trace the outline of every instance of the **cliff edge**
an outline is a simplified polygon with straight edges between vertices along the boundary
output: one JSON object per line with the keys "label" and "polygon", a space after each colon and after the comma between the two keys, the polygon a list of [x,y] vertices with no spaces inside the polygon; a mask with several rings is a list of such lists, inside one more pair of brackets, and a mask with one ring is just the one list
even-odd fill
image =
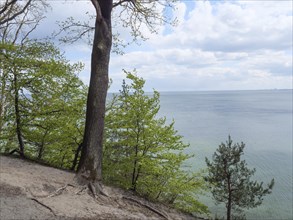
{"label": "cliff edge", "polygon": [[197,218],[177,211],[161,204],[155,204],[121,189],[105,186],[104,189],[110,197],[100,196],[95,199],[88,191],[87,187],[82,187],[77,185],[74,180],[74,173],[38,164],[33,162],[5,156],[0,156],[0,220],[19,220],[36,219],[43,220],[48,219],[83,220],[124,219],[150,220],[151,219],[177,219],[196,220]]}

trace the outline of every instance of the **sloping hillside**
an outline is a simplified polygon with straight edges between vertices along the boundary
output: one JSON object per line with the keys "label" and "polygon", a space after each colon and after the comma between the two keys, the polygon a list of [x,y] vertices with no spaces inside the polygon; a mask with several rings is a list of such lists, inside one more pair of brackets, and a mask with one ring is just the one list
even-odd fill
{"label": "sloping hillside", "polygon": [[198,219],[191,216],[183,214],[159,204],[151,203],[128,192],[118,189],[110,187],[105,187],[105,191],[108,193],[109,197],[101,196],[95,199],[88,193],[88,189],[77,186],[74,180],[74,174],[69,172],[10,157],[0,156],[0,220],[20,219],[24,220],[29,219],[102,219],[137,219],[141,220],[146,219]]}

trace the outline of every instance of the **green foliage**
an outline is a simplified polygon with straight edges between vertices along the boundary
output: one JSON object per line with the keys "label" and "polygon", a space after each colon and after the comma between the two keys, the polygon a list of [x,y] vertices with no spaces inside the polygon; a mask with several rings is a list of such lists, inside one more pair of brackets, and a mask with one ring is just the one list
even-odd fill
{"label": "green foliage", "polygon": [[[82,135],[85,113],[86,88],[75,74],[83,67],[79,64],[70,65],[53,45],[46,43],[31,42],[21,46],[10,44],[0,44],[1,58],[1,110],[1,121],[0,152],[7,152],[19,146],[16,131],[16,104],[19,109],[21,134],[25,145],[25,155],[46,161],[55,166],[70,168],[77,148],[82,141]],[[106,125],[104,141],[104,157],[103,164],[105,182],[130,189],[150,199],[167,203],[188,212],[207,213],[208,211],[206,206],[197,201],[196,195],[203,190],[204,184],[201,174],[192,172],[182,166],[191,157],[183,152],[189,145],[183,143],[182,138],[174,128],[174,122],[167,124],[165,118],[158,118],[157,114],[160,108],[159,103],[159,93],[155,91],[151,96],[146,95],[143,90],[145,81],[133,74],[127,72],[127,79],[131,81],[131,85],[124,82],[119,95],[115,95],[107,105]],[[18,96],[18,103],[14,98]]]}
{"label": "green foliage", "polygon": [[[18,105],[20,117],[20,127],[25,145],[25,149],[26,155],[42,159],[61,167],[69,167],[73,158],[72,153],[81,141],[82,136],[81,132],[83,126],[86,95],[86,88],[76,75],[83,66],[79,63],[71,65],[64,58],[58,49],[49,43],[29,42],[23,45],[5,44],[0,44],[1,72],[2,89],[1,98],[1,103],[6,103],[1,115],[2,126],[0,140],[0,152],[7,152],[18,146],[16,135],[16,112],[15,105]],[[18,102],[14,101],[16,96],[19,98]]]}
{"label": "green foliage", "polygon": [[263,187],[263,182],[259,183],[256,181],[251,180],[251,178],[254,174],[256,170],[247,168],[247,164],[246,161],[241,159],[245,145],[244,143],[238,144],[240,143],[233,144],[230,135],[226,144],[222,143],[215,152],[212,158],[212,162],[206,158],[206,163],[208,167],[208,175],[205,180],[210,184],[211,191],[216,202],[225,204],[227,209],[227,219],[231,218],[232,214],[239,213],[244,218],[242,211],[245,209],[253,208],[261,205],[264,196],[271,193],[274,185],[274,179],[268,184],[267,188]]}
{"label": "green foliage", "polygon": [[189,145],[183,143],[182,136],[178,135],[174,127],[174,122],[168,125],[166,123],[166,118],[158,118],[157,114],[159,110],[159,93],[155,90],[152,96],[146,95],[143,90],[145,81],[132,73],[126,72],[127,78],[132,83],[127,85],[124,80],[120,94],[114,96],[107,109],[105,144],[103,165],[104,169],[103,175],[105,181],[137,192],[153,200],[157,200],[168,203],[190,212],[194,211],[203,213],[207,212],[207,207],[198,202],[193,195],[194,192],[199,192],[203,186],[203,182],[199,175],[181,169],[184,162],[192,156],[182,153]]}

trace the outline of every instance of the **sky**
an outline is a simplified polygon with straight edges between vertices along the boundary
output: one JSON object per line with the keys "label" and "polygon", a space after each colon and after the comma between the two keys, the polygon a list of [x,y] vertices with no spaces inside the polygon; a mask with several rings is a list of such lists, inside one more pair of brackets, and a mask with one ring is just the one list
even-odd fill
{"label": "sky", "polygon": [[[194,91],[227,90],[288,89],[292,89],[292,20],[293,8],[291,0],[266,1],[262,0],[236,1],[201,1],[186,0],[177,2],[176,11],[169,15],[177,18],[178,22],[176,26],[165,25],[158,27],[158,34],[151,34],[144,25],[141,30],[148,40],[132,44],[124,49],[124,55],[111,54],[109,77],[114,81],[110,88],[110,92],[118,91],[125,76],[123,69],[130,71],[136,69],[138,75],[146,80],[146,91]],[[86,19],[85,12],[93,12],[93,7],[89,1],[83,1],[51,1],[51,10],[47,12],[47,17],[40,25],[35,35],[46,35],[57,29],[56,20],[61,21],[72,15],[77,21]],[[89,83],[91,47],[82,40],[71,45],[60,45],[66,56],[72,62],[83,62],[86,68],[78,75],[85,83]],[[130,41],[129,31],[117,23],[113,31],[119,33],[122,40]]]}

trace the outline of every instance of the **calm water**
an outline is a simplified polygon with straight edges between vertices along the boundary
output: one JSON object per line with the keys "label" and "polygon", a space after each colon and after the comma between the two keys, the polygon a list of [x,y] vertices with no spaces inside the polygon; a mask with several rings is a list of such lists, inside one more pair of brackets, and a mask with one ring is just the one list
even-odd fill
{"label": "calm water", "polygon": [[[205,167],[204,157],[210,157],[221,142],[225,142],[229,134],[230,134],[234,142],[239,142],[243,141],[246,145],[244,156],[250,166],[257,169],[255,176],[256,179],[261,180],[267,183],[270,179],[275,178],[275,186],[272,194],[266,197],[262,205],[258,208],[247,211],[246,215],[248,219],[292,219],[292,105],[292,90],[270,90],[266,91],[242,91],[208,92],[185,92],[161,93],[161,105],[160,116],[166,116],[169,121],[175,119],[175,127],[184,138],[191,145],[188,152],[196,155],[196,158],[191,161],[192,166],[196,169]],[[208,195],[201,198],[201,201],[208,205],[211,211],[219,215],[223,212],[223,208],[216,207],[212,199]]]}

